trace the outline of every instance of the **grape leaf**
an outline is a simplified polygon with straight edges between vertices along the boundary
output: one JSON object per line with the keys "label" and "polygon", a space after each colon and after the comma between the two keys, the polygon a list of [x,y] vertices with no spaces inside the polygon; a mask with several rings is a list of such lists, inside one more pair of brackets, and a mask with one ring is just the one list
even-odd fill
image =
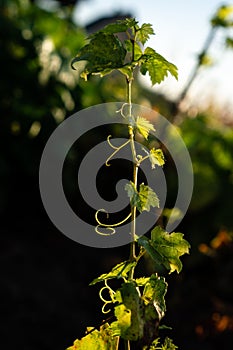
{"label": "grape leaf", "polygon": [[115,306],[114,311],[117,321],[113,322],[111,326],[114,335],[120,335],[123,339],[135,341],[143,336],[143,325],[144,325],[142,309],[142,302],[136,285],[132,282],[128,282],[124,283],[120,289],[121,297],[121,301],[119,305]]}
{"label": "grape leaf", "polygon": [[142,236],[138,238],[137,241],[140,246],[144,247],[147,252],[156,263],[160,265],[163,264],[163,256],[152,246],[151,242],[147,237],[143,236]]}
{"label": "grape leaf", "polygon": [[149,186],[145,185],[142,183],[140,186],[139,194],[140,204],[138,210],[140,211],[142,211],[147,210],[145,211],[150,211],[150,206],[155,207],[159,207],[159,200],[156,194]]}
{"label": "grape leaf", "polygon": [[160,319],[164,316],[166,309],[165,298],[164,298],[167,291],[167,283],[166,283],[164,278],[162,277],[158,277],[157,275],[153,274],[145,285],[142,298],[144,301],[145,305],[152,304],[156,311],[156,313]]}
{"label": "grape leaf", "polygon": [[147,277],[139,277],[141,278],[136,278],[135,281],[138,287],[139,286],[145,286],[145,285],[149,280],[151,278]]}
{"label": "grape leaf", "polygon": [[183,238],[183,234],[174,232],[170,234],[157,225],[151,232],[151,240],[144,236],[137,239],[139,245],[143,246],[148,253],[151,257],[156,263],[161,264],[170,271],[169,273],[175,272],[176,270],[178,274],[182,269],[182,263],[179,258],[186,253],[189,253],[190,244]]}
{"label": "grape leaf", "polygon": [[156,51],[149,47],[148,46],[145,50],[141,60],[141,66],[140,70],[143,75],[145,75],[148,71],[152,84],[153,85],[157,83],[161,83],[168,74],[169,73],[177,79],[178,79],[178,74],[177,67],[173,64],[168,61],[162,56],[156,52]]}
{"label": "grape leaf", "polygon": [[[143,54],[142,49],[138,43],[136,42],[134,42],[134,60],[138,60]],[[132,46],[133,48],[131,40],[130,41],[129,39],[124,41],[125,47],[128,52],[132,52]]]}
{"label": "grape leaf", "polygon": [[150,35],[154,35],[155,34],[151,24],[147,23],[145,23],[137,30],[136,34],[136,40],[140,42],[144,45],[148,39],[149,39]]}
{"label": "grape leaf", "polygon": [[151,131],[155,131],[153,124],[152,124],[146,119],[142,117],[138,116],[135,121],[135,126],[139,133],[146,139],[148,139],[149,132]]}
{"label": "grape leaf", "polygon": [[165,162],[163,153],[161,149],[156,149],[156,151],[153,147],[150,151],[149,157],[152,167],[152,169],[155,168],[155,165],[162,166],[163,166]]}
{"label": "grape leaf", "polygon": [[136,18],[127,18],[123,20],[118,20],[114,23],[111,23],[105,26],[101,31],[102,32],[112,34],[117,33],[124,32],[133,27],[137,25],[138,22],[134,19]]}
{"label": "grape leaf", "polygon": [[136,207],[140,212],[145,211],[150,211],[150,207],[159,207],[159,200],[156,194],[149,186],[145,185],[142,183],[139,188],[139,192],[135,187],[135,185],[131,182],[127,184],[126,183],[125,190],[126,190],[132,206],[136,206]]}
{"label": "grape leaf", "polygon": [[108,34],[99,32],[91,36],[90,42],[82,48],[81,48],[76,57],[72,60],[71,65],[73,69],[75,69],[74,64],[80,61],[87,61],[86,66],[81,76],[86,79],[89,74],[99,74],[103,75],[108,74],[113,70],[123,66],[126,51],[119,39],[112,34]]}
{"label": "grape leaf", "polygon": [[179,348],[173,343],[173,340],[167,337],[166,337],[163,345],[162,346],[161,350],[175,350]]}
{"label": "grape leaf", "polygon": [[90,285],[94,285],[99,282],[101,282],[108,279],[119,278],[126,278],[128,273],[132,268],[132,267],[136,266],[136,262],[133,262],[126,261],[122,262],[113,267],[111,271],[107,273],[103,274],[97,278],[93,280],[90,284]]}
{"label": "grape leaf", "polygon": [[94,350],[92,349],[101,350],[116,350],[118,342],[118,338],[114,336],[113,337],[113,332],[111,328],[108,323],[107,323],[100,327],[100,330],[95,329],[94,331],[92,327],[87,328],[87,332],[91,332],[82,338],[83,339],[78,340],[80,339],[75,340],[73,346],[70,347],[66,350]]}
{"label": "grape leaf", "polygon": [[150,346],[149,350],[161,350],[161,347],[159,346],[160,342],[159,343],[159,338],[158,338],[154,340]]}
{"label": "grape leaf", "polygon": [[179,258],[184,254],[189,252],[190,244],[182,237],[185,236],[181,233],[172,232],[170,234],[161,228],[162,227],[157,226],[152,230],[151,235],[151,244],[154,249],[163,257],[163,264],[171,273],[175,271],[180,272],[182,268],[182,263]]}
{"label": "grape leaf", "polygon": [[160,339],[158,338],[154,340],[153,341],[148,350],[174,350],[178,349],[178,347],[174,345],[173,341],[170,338],[166,337],[163,344],[160,343]]}

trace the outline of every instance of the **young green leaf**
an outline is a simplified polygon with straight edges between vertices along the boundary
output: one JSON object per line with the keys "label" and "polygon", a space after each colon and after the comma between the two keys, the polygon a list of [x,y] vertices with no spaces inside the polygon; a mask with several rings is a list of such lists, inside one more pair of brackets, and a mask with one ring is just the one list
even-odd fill
{"label": "young green leaf", "polygon": [[151,242],[147,237],[143,236],[140,236],[137,241],[140,246],[142,246],[155,262],[160,265],[163,264],[163,256],[152,246]]}
{"label": "young green leaf", "polygon": [[126,278],[128,273],[132,268],[132,267],[136,266],[136,262],[133,262],[126,261],[122,262],[113,267],[111,271],[108,273],[103,274],[97,278],[93,280],[90,284],[90,285],[94,285],[99,282],[101,282],[105,280],[116,278]]}
{"label": "young green leaf", "polygon": [[91,36],[90,42],[82,48],[80,50],[75,58],[73,59],[71,64],[73,69],[75,69],[74,64],[80,61],[87,61],[85,69],[82,75],[85,79],[90,74],[99,74],[103,75],[108,74],[113,70],[123,66],[126,51],[119,39],[112,34],[108,34],[99,32]]}
{"label": "young green leaf", "polygon": [[171,339],[167,337],[166,337],[163,345],[162,346],[161,350],[175,350],[179,348],[173,343],[172,339]]}
{"label": "young green leaf", "polygon": [[156,194],[149,186],[145,185],[142,183],[140,186],[139,194],[140,204],[138,209],[140,212],[146,210],[146,211],[150,211],[150,206],[155,207],[159,207],[159,200]]}
{"label": "young green leaf", "polygon": [[128,282],[123,284],[120,290],[122,302],[114,308],[114,312],[117,319],[118,320],[114,322],[110,325],[115,335],[120,335],[123,339],[135,341],[142,337],[143,333],[143,325],[142,302],[138,291],[134,282]]}
{"label": "young green leaf", "polygon": [[145,248],[145,249],[154,261],[158,264],[162,264],[166,269],[170,270],[170,274],[175,271],[180,272],[182,268],[182,263],[179,258],[186,253],[189,253],[190,244],[183,238],[183,234],[174,232],[170,234],[161,228],[162,227],[157,226],[152,230],[151,235],[151,240],[144,236],[138,238],[138,244]]}
{"label": "young green leaf", "polygon": [[159,338],[158,338],[154,340],[153,341],[151,345],[150,344],[149,350],[161,350],[161,347],[159,346],[160,344]]}
{"label": "young green leaf", "polygon": [[161,149],[156,149],[156,151],[153,147],[150,151],[149,157],[152,167],[152,169],[155,168],[155,165],[162,166],[163,166],[165,162],[164,157],[164,155]]}
{"label": "young green leaf", "polygon": [[66,350],[91,350],[95,349],[108,350],[116,350],[118,342],[118,341],[117,337],[113,336],[113,332],[111,328],[108,323],[107,323],[100,327],[100,330],[95,329],[94,331],[93,328],[89,327],[86,331],[91,332],[82,338],[83,339],[78,340],[80,339],[75,340],[73,346],[70,347]]}
{"label": "young green leaf", "polygon": [[157,83],[161,83],[168,74],[169,73],[177,79],[178,79],[178,74],[177,67],[173,64],[168,61],[162,56],[156,52],[156,51],[149,47],[148,46],[145,50],[141,60],[141,66],[140,70],[143,75],[145,75],[148,71],[152,84],[153,85]]}
{"label": "young green leaf", "polygon": [[153,124],[152,124],[146,119],[142,117],[138,116],[135,121],[135,126],[138,132],[146,139],[148,139],[149,132],[151,131],[155,131]]}
{"label": "young green leaf", "polygon": [[132,43],[132,41],[128,39],[129,40],[125,40],[124,42],[126,50],[130,53],[132,52],[133,46],[134,44],[134,61],[140,60],[139,59],[143,54],[141,46],[136,42]]}
{"label": "young green leaf", "polygon": [[139,277],[141,278],[136,278],[135,281],[138,287],[139,286],[145,286],[145,285],[149,280],[151,278],[147,277]]}
{"label": "young green leaf", "polygon": [[125,32],[129,29],[137,25],[138,22],[134,19],[136,18],[127,18],[123,20],[117,20],[116,23],[111,23],[105,26],[101,31],[105,33],[112,34],[123,32]]}
{"label": "young green leaf", "polygon": [[166,310],[165,298],[165,295],[167,291],[167,284],[164,279],[165,278],[161,277],[156,276],[158,275],[152,274],[149,280],[144,287],[142,299],[144,300],[145,305],[152,304],[156,310],[156,312],[160,320],[164,315]]}
{"label": "young green leaf", "polygon": [[170,234],[161,228],[162,227],[157,226],[152,230],[151,235],[151,244],[154,249],[163,257],[163,264],[171,273],[175,271],[180,272],[182,268],[182,263],[179,257],[186,253],[189,253],[190,244],[182,237],[185,236],[181,233],[176,233],[174,232]]}
{"label": "young green leaf", "polygon": [[148,39],[149,39],[150,35],[154,35],[155,34],[151,24],[147,23],[144,23],[136,32],[136,40],[140,42],[144,45]]}
{"label": "young green leaf", "polygon": [[[152,343],[148,349],[149,350],[174,350],[178,349],[178,347],[174,345],[173,341],[170,338],[166,337],[163,344],[160,343],[160,339],[158,338],[154,339]],[[147,348],[144,349],[147,350]]]}
{"label": "young green leaf", "polygon": [[159,207],[159,200],[156,194],[149,186],[145,185],[142,183],[139,188],[139,192],[137,190],[132,182],[131,182],[127,184],[126,183],[125,190],[126,190],[132,206],[136,206],[136,208],[140,211],[138,212],[146,211],[150,211],[150,207]]}

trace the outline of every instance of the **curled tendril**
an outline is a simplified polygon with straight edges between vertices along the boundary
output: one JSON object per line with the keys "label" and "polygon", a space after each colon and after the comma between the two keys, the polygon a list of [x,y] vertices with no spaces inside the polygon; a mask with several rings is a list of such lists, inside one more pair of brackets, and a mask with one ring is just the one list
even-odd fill
{"label": "curled tendril", "polygon": [[131,142],[129,141],[131,140],[127,140],[125,143],[118,147],[113,145],[110,141],[110,139],[111,135],[109,135],[107,139],[107,141],[111,148],[115,149],[115,150],[107,159],[105,163],[106,166],[110,166],[109,161],[112,157],[124,147]]}
{"label": "curled tendril", "polygon": [[110,139],[112,136],[113,135],[108,135],[107,140],[107,141],[111,148],[116,149],[118,149],[118,147],[113,145],[110,141]]}
{"label": "curled tendril", "polygon": [[[105,285],[105,286],[100,289],[99,294],[100,299],[104,302],[104,304],[102,308],[102,312],[105,314],[111,311],[111,309],[105,310],[105,307],[109,304],[113,303],[114,302],[114,298],[115,292],[107,283],[107,280],[104,281]],[[105,289],[107,289],[109,293],[110,299],[111,300],[106,300],[103,296],[102,294]]]}
{"label": "curled tendril", "polygon": [[[108,212],[104,209],[101,209],[97,211],[95,215],[95,218],[98,224],[95,229],[96,232],[101,235],[112,235],[116,232],[114,228],[112,227],[116,227],[119,226],[124,223],[131,217],[132,213],[130,212],[126,218],[125,218],[121,221],[114,224],[105,224],[100,221],[98,217],[99,212],[105,212],[108,220],[109,216]],[[113,233],[106,233],[99,231],[99,229],[100,227],[105,228],[108,230],[109,230]]]}
{"label": "curled tendril", "polygon": [[[129,126],[133,127],[135,122],[135,118],[132,115],[132,110],[131,112],[132,106],[130,103],[124,103],[119,110],[116,111],[116,113],[120,113],[123,118],[125,119],[127,118],[129,122]],[[124,113],[124,109],[127,105],[128,109],[128,113],[126,114]]]}
{"label": "curled tendril", "polygon": [[99,229],[101,226],[102,225],[97,225],[95,228],[96,233],[98,233],[100,235],[107,236],[112,235],[116,233],[116,230],[114,228],[110,227],[105,227],[106,232],[107,231],[110,231],[110,233],[100,231]]}
{"label": "curled tendril", "polygon": [[116,111],[116,113],[120,113],[123,118],[126,118],[126,115],[124,113],[124,109],[127,105],[128,106],[130,107],[129,103],[124,103],[119,110]]}

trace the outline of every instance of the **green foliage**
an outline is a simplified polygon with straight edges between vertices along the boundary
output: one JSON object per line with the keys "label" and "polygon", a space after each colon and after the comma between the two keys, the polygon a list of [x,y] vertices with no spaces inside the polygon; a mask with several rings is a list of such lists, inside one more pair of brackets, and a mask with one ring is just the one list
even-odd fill
{"label": "green foliage", "polygon": [[148,40],[150,36],[155,34],[151,24],[147,23],[143,23],[140,29],[139,26],[136,30],[136,40],[140,42],[144,45]]}
{"label": "green foliage", "polygon": [[164,57],[159,54],[154,50],[152,48],[148,47],[149,48],[146,48],[142,57],[140,70],[143,75],[145,75],[148,71],[152,84],[153,85],[157,83],[161,83],[168,75],[169,72],[174,78],[178,79],[178,76],[177,67],[173,64],[167,61]]}
{"label": "green foliage", "polygon": [[[183,234],[174,232],[170,234],[158,226],[152,231],[150,240],[142,235],[139,239],[136,235],[136,212],[150,211],[151,207],[159,207],[159,199],[153,189],[143,183],[138,185],[137,170],[146,158],[150,161],[152,169],[165,164],[165,160],[162,150],[153,148],[148,151],[144,149],[146,156],[137,154],[135,146],[135,136],[137,132],[147,141],[151,131],[156,132],[153,124],[143,117],[133,115],[131,108],[128,109],[128,114],[124,115],[123,110],[125,105],[124,103],[120,113],[128,123],[128,136],[129,140],[119,147],[112,146],[108,136],[108,145],[115,150],[106,161],[106,165],[109,165],[108,161],[121,149],[130,145],[134,170],[133,180],[126,184],[125,189],[130,200],[131,213],[122,221],[112,226],[103,225],[108,228],[116,227],[131,218],[131,232],[132,240],[129,260],[117,264],[110,272],[103,274],[92,281],[91,285],[102,282],[106,285],[100,289],[99,295],[104,304],[102,309],[103,313],[113,310],[115,318],[103,332],[95,330],[82,339],[77,341],[77,345],[96,339],[96,344],[101,343],[109,327],[106,340],[115,347],[112,337],[124,340],[128,350],[130,342],[137,344],[138,348],[147,349],[163,349],[172,350],[176,348],[170,339],[166,338],[162,346],[158,337],[159,324],[166,312],[165,296],[167,289],[167,284],[164,277],[160,277],[155,273],[148,277],[134,277],[134,271],[143,255],[148,252],[152,259],[166,267],[171,272],[175,271],[180,272],[182,268],[180,257],[184,254],[189,252],[189,243],[183,239]],[[143,50],[143,46],[154,32],[151,24],[145,23],[140,27],[134,17],[107,25],[98,32],[89,37],[89,43],[79,50],[77,55],[72,62],[72,68],[82,68],[81,76],[86,80],[89,75],[98,74],[102,76],[118,70],[126,77],[128,91],[127,104],[131,107],[131,89],[134,71],[138,67],[140,72],[144,75],[148,72],[153,85],[162,81],[170,74],[177,79],[177,67],[168,61],[149,46]],[[114,291],[107,282],[113,279],[123,279],[121,286]],[[117,38],[119,32],[127,34],[127,40]],[[103,290],[109,293],[109,299],[103,298],[102,294]],[[80,65],[80,61],[87,61],[84,69]],[[112,304],[111,308],[104,310],[107,304]],[[102,224],[95,215],[98,226]],[[136,244],[137,244],[140,252],[136,253]]]}
{"label": "green foliage", "polygon": [[232,27],[233,25],[232,15],[233,13],[233,5],[222,5],[217,11],[213,18],[211,19],[211,23],[213,27],[224,27],[222,28]]}
{"label": "green foliage", "polygon": [[161,149],[156,149],[152,148],[150,151],[149,157],[152,167],[153,170],[157,164],[158,167],[159,166],[163,166],[165,164],[164,155]]}
{"label": "green foliage", "polygon": [[[140,70],[144,76],[148,71],[152,84],[161,83],[168,74],[169,73],[177,79],[178,75],[176,66],[168,61],[162,56],[149,47],[146,48],[144,52],[141,48],[147,41],[154,32],[151,24],[145,23],[140,27],[134,18],[128,18],[106,26],[103,29],[89,37],[90,42],[81,49],[71,63],[73,69],[76,69],[74,64],[83,61],[87,61],[86,66],[81,75],[86,81],[89,74],[99,74],[102,76],[110,73],[114,70],[118,70],[129,79],[133,79],[133,73],[136,67],[141,67]],[[130,39],[120,40],[115,34],[120,32],[125,32]],[[130,60],[127,58],[130,53]]]}
{"label": "green foliage", "polygon": [[[157,318],[161,319],[164,315],[166,310],[165,298],[164,298],[167,291],[167,284],[165,281],[165,279],[154,274],[153,273],[145,285],[143,292],[142,298],[146,306],[153,306],[156,312],[156,318]],[[147,318],[149,317],[149,313],[146,314]]]}
{"label": "green foliage", "polygon": [[127,18],[123,20],[117,20],[116,23],[111,23],[105,26],[101,31],[102,32],[114,34],[121,32],[126,32],[130,29],[131,29],[137,25],[137,21],[133,18]]}
{"label": "green foliage", "polygon": [[115,350],[117,347],[118,342],[118,338],[114,336],[112,331],[108,324],[107,323],[100,327],[100,330],[95,329],[94,330],[92,326],[87,328],[87,333],[89,333],[80,340],[79,339],[75,340],[73,346],[70,347],[66,350],[94,350],[92,349],[99,350]]}
{"label": "green foliage", "polygon": [[126,190],[132,206],[135,206],[138,210],[139,212],[146,211],[150,211],[150,207],[159,207],[159,200],[155,192],[148,186],[143,184],[144,183],[140,184],[140,187],[138,192],[133,182],[129,183],[125,185],[125,190]]}
{"label": "green foliage", "polygon": [[103,274],[97,278],[93,280],[90,284],[91,285],[93,285],[99,282],[101,282],[105,280],[116,278],[127,278],[129,272],[136,264],[136,262],[133,262],[126,261],[122,262],[113,267],[112,269],[109,273]]}
{"label": "green foliage", "polygon": [[158,338],[154,340],[150,347],[144,347],[143,350],[173,350],[178,349],[178,347],[174,345],[173,341],[170,338],[166,337],[164,343],[165,344],[160,344],[160,339]]}
{"label": "green foliage", "polygon": [[180,272],[182,268],[182,264],[180,258],[184,254],[189,253],[190,244],[183,238],[183,234],[174,232],[170,234],[165,231],[161,227],[157,226],[152,230],[151,235],[151,239],[144,237],[140,237],[137,242],[142,246],[143,246],[152,258],[154,260],[158,263],[164,265],[164,267],[170,271],[170,273],[175,271]]}
{"label": "green foliage", "polygon": [[122,67],[126,52],[119,39],[112,34],[109,34],[100,32],[95,34],[91,38],[90,43],[85,46],[80,50],[78,55],[73,59],[72,64],[73,69],[74,67],[74,63],[81,61],[87,61],[87,65],[81,75],[86,81],[89,74],[99,74],[102,76],[109,73],[113,70],[117,68]]}
{"label": "green foliage", "polygon": [[111,325],[114,334],[120,336],[124,339],[133,341],[137,340],[143,336],[143,327],[144,321],[143,323],[142,303],[139,292],[135,283],[133,282],[124,283],[120,289],[120,296],[119,305],[115,306],[114,311],[117,321],[113,322]]}
{"label": "green foliage", "polygon": [[142,117],[138,116],[135,121],[134,126],[139,133],[146,139],[148,139],[148,138],[150,131],[155,131],[153,124],[152,124],[146,119]]}

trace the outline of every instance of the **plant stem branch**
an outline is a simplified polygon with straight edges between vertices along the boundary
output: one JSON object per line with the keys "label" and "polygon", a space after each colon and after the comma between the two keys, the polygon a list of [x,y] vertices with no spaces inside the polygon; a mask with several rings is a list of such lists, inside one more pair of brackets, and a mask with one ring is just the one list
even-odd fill
{"label": "plant stem branch", "polygon": [[130,341],[129,340],[125,340],[125,350],[130,350]]}
{"label": "plant stem branch", "polygon": [[[130,144],[131,148],[133,163],[134,163],[133,168],[133,182],[135,186],[135,188],[137,188],[138,168],[139,164],[138,163],[134,139],[134,132],[133,125],[129,124],[128,128]],[[130,246],[130,256],[129,258],[131,262],[135,261],[136,259],[136,249],[135,245],[136,237],[136,206],[132,205],[131,206],[131,238],[132,240]],[[131,121],[132,117],[132,102],[131,98],[132,86],[132,77],[131,79],[127,79],[127,100],[129,107],[129,121]],[[133,279],[134,272],[134,268],[132,268],[129,274],[129,279]]]}

